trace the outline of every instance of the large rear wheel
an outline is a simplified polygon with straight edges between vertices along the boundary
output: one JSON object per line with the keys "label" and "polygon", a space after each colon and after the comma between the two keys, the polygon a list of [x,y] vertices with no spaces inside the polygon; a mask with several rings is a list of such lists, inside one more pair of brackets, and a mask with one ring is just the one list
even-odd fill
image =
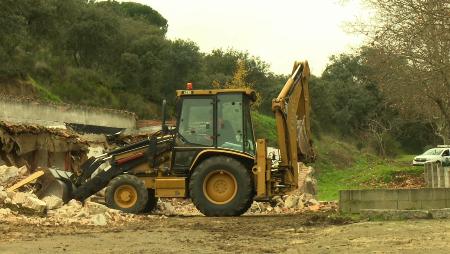
{"label": "large rear wheel", "polygon": [[249,172],[243,164],[232,158],[224,156],[215,156],[205,160],[195,168],[191,176],[189,186],[190,195],[193,202],[200,211],[207,216],[237,216],[242,214],[247,211],[253,198],[253,189],[252,180]]}
{"label": "large rear wheel", "polygon": [[143,181],[137,177],[132,175],[120,175],[111,180],[106,190],[105,196],[105,200],[108,207],[130,213],[139,213],[145,210],[146,206],[148,203],[148,192]]}

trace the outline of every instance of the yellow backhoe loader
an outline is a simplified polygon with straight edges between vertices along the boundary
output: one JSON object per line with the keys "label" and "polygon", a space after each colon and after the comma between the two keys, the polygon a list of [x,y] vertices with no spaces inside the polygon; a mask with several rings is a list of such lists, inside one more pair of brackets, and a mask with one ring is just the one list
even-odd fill
{"label": "yellow backhoe loader", "polygon": [[291,75],[277,97],[272,102],[272,110],[275,114],[280,158],[269,158],[265,139],[255,140],[250,111],[251,103],[255,101],[256,95],[252,89],[192,90],[191,85],[188,89],[176,91],[177,99],[177,118],[176,127],[170,129],[165,124],[164,118],[162,129],[145,140],[129,146],[123,147],[100,156],[91,158],[84,163],[80,174],[73,174],[63,171],[50,169],[54,179],[37,194],[41,196],[58,191],[65,201],[73,198],[82,201],[106,187],[105,201],[109,207],[132,213],[151,211],[156,205],[157,197],[181,198],[190,197],[197,208],[206,216],[237,216],[246,212],[254,200],[269,201],[272,196],[282,194],[298,188],[298,162],[310,162],[316,158],[311,144],[310,121],[309,115],[310,107],[308,85],[309,69],[307,61],[295,63]]}

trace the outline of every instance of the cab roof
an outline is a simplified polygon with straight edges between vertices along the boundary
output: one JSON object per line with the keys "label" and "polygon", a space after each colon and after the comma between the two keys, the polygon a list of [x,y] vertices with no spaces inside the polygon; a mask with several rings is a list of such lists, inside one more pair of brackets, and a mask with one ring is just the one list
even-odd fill
{"label": "cab roof", "polygon": [[242,93],[248,96],[252,101],[256,101],[256,94],[254,90],[246,88],[247,89],[219,89],[199,90],[176,90],[176,93],[177,97],[190,96],[200,96],[213,95],[231,93]]}

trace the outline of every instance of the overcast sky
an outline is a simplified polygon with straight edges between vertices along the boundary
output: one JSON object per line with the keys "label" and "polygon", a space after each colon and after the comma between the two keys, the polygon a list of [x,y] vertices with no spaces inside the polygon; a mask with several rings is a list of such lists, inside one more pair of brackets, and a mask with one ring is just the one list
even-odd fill
{"label": "overcast sky", "polygon": [[209,52],[213,49],[220,48],[226,49],[231,48],[248,52],[253,55],[258,56],[270,64],[272,71],[279,74],[285,74],[289,73],[294,60],[308,59],[313,74],[320,75],[326,66],[331,55],[349,51],[361,44],[362,39],[344,32],[344,24],[358,16],[364,16],[364,9],[357,4],[358,1],[348,1],[343,5],[337,0],[281,0],[277,1],[251,0],[229,0],[225,1],[213,0],[132,0],[150,6],[159,12],[168,20],[169,26],[167,35],[170,40],[178,38],[192,40],[198,44],[202,52]]}

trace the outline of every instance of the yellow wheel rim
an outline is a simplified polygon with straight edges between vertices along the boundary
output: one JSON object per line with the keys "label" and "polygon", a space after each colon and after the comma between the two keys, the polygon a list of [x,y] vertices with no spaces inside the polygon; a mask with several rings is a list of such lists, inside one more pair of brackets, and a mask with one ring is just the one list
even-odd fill
{"label": "yellow wheel rim", "polygon": [[237,191],[237,182],[235,177],[231,174],[225,170],[217,170],[212,172],[207,175],[203,184],[203,192],[209,201],[215,204],[225,204],[233,200],[236,195]]}
{"label": "yellow wheel rim", "polygon": [[114,195],[114,200],[117,205],[121,208],[129,208],[135,205],[138,197],[136,189],[133,186],[129,185],[121,185],[115,190]]}

